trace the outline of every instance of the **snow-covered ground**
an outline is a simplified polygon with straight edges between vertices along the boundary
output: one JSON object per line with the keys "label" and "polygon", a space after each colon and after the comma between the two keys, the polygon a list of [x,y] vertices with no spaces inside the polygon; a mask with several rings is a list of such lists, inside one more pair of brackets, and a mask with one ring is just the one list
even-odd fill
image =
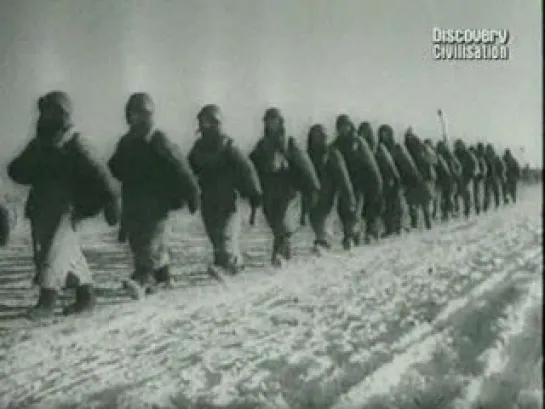
{"label": "snow-covered ground", "polygon": [[130,274],[128,252],[115,242],[115,233],[93,225],[85,226],[83,241],[96,277],[101,306],[92,317],[69,318],[37,329],[16,316],[36,298],[36,289],[30,290],[31,264],[27,234],[17,231],[11,246],[0,251],[0,408],[331,408],[434,408],[456,409],[497,408],[542,408],[541,398],[542,202],[540,187],[522,192],[523,198],[518,204],[488,214],[435,226],[432,231],[421,231],[355,249],[349,254],[336,250],[319,258],[309,256],[310,234],[301,230],[296,239],[300,256],[288,267],[276,272],[264,266],[270,243],[263,229],[246,230],[244,243],[251,268],[222,287],[201,273],[210,253],[197,218],[179,217],[173,237],[177,264],[187,266],[177,272],[177,288],[133,303],[119,288],[119,280]]}

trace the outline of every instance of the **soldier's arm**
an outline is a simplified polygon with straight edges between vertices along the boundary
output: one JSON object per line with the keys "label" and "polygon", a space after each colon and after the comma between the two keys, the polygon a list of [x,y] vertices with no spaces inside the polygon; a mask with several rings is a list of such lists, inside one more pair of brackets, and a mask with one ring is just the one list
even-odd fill
{"label": "soldier's arm", "polygon": [[75,149],[77,154],[78,172],[84,180],[89,182],[88,188],[92,190],[92,194],[99,198],[107,223],[112,227],[118,223],[120,216],[120,211],[113,183],[107,168],[98,157],[88,141],[80,135],[76,135],[74,139]]}
{"label": "soldier's arm", "polygon": [[190,168],[194,174],[198,176],[201,170],[199,166],[198,165],[197,157],[198,153],[198,140],[193,146],[187,156],[187,161],[188,163]]}
{"label": "soldier's arm", "polygon": [[9,176],[15,183],[23,185],[30,185],[34,183],[35,176],[39,170],[37,169],[38,165],[38,151],[37,140],[33,138],[27,145],[21,153],[9,163],[7,171]]}
{"label": "soldier's arm", "polygon": [[197,179],[192,170],[188,160],[183,155],[178,145],[169,140],[164,134],[158,132],[154,137],[156,150],[162,160],[169,165],[169,169],[175,172],[176,178],[180,183],[181,192],[187,203],[189,209],[192,214],[196,212],[200,206],[200,188]]}
{"label": "soldier's arm", "polygon": [[304,193],[312,194],[319,191],[321,187],[319,179],[314,166],[307,152],[302,149],[293,137],[289,137],[289,148],[292,154],[290,159],[298,162],[295,167],[300,174],[299,176],[303,181],[308,192]]}
{"label": "soldier's arm", "polygon": [[260,181],[256,170],[252,161],[245,156],[236,146],[230,145],[230,153],[235,171],[235,176],[237,180],[241,195],[249,200],[252,208],[256,208],[261,205],[262,195],[262,191]]}
{"label": "soldier's arm", "polygon": [[261,153],[260,155],[261,148],[261,144],[259,141],[258,143],[254,148],[249,155],[249,159],[253,165],[259,177],[261,176],[262,168],[261,164],[260,163],[261,157],[260,159]]}
{"label": "soldier's arm", "polygon": [[335,181],[336,186],[338,186],[340,193],[346,200],[350,204],[350,208],[356,209],[356,200],[354,190],[348,171],[345,161],[340,152],[336,149],[331,149],[330,154],[331,165]]}
{"label": "soldier's arm", "polygon": [[107,163],[107,165],[113,177],[122,182],[124,180],[126,164],[125,165],[126,155],[125,150],[126,142],[125,137],[122,137],[120,141],[117,144],[114,153]]}

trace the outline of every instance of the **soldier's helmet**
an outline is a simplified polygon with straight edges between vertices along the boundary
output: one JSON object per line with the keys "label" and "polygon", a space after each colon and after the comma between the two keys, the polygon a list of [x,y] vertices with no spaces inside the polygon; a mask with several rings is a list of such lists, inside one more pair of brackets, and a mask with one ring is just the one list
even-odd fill
{"label": "soldier's helmet", "polygon": [[44,95],[38,99],[38,107],[40,114],[48,113],[57,114],[69,117],[72,113],[72,103],[70,98],[66,92],[60,91],[53,91]]}
{"label": "soldier's helmet", "polygon": [[313,124],[309,129],[307,137],[307,147],[312,148],[318,144],[322,144],[326,143],[327,139],[327,135],[324,126],[320,124]]}
{"label": "soldier's helmet", "polygon": [[350,118],[347,114],[341,114],[337,116],[336,121],[336,128],[338,131],[341,127],[345,126],[348,126],[352,128],[353,129],[355,128]]}
{"label": "soldier's helmet", "polygon": [[222,123],[222,114],[221,110],[218,105],[214,104],[207,104],[201,108],[197,115],[197,119],[203,121],[218,124]]}
{"label": "soldier's helmet", "polygon": [[263,117],[263,121],[266,121],[276,119],[283,121],[283,116],[279,108],[273,107],[271,107],[267,109],[266,110]]}
{"label": "soldier's helmet", "polygon": [[455,140],[454,145],[454,149],[457,150],[465,150],[465,143],[459,138]]}
{"label": "soldier's helmet", "polygon": [[151,115],[154,111],[154,105],[153,101],[151,97],[148,93],[143,92],[133,93],[129,98],[126,105],[125,110],[127,117],[129,113],[146,114]]}
{"label": "soldier's helmet", "polygon": [[308,135],[311,136],[317,135],[316,136],[320,135],[321,136],[326,134],[324,126],[321,124],[315,124],[310,127]]}
{"label": "soldier's helmet", "polygon": [[380,125],[377,132],[378,134],[378,141],[388,148],[390,150],[394,148],[395,142],[394,134],[393,130],[391,126],[387,124],[383,124],[381,125]]}

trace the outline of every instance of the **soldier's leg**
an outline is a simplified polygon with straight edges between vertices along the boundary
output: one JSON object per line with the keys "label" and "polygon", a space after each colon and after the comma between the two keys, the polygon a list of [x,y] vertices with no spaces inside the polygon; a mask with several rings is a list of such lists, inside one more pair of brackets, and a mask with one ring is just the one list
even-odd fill
{"label": "soldier's leg", "polygon": [[266,220],[273,233],[273,249],[271,259],[271,263],[278,266],[282,264],[283,261],[291,259],[291,238],[293,231],[292,221],[289,218],[288,210],[291,200],[285,197],[272,201],[263,203],[263,209]]}
{"label": "soldier's leg", "polygon": [[504,205],[510,204],[509,203],[509,194],[508,183],[504,178],[501,183],[501,187],[503,198]]}
{"label": "soldier's leg", "polygon": [[487,212],[490,206],[491,198],[493,190],[492,186],[492,182],[490,178],[488,177],[487,177],[484,182],[484,190],[483,211]]}
{"label": "soldier's leg", "polygon": [[310,210],[309,215],[309,220],[313,231],[315,235],[315,240],[314,244],[317,248],[319,247],[330,248],[329,235],[327,229],[327,220],[330,212],[332,208],[332,204],[320,201],[315,207]]}
{"label": "soldier's leg", "polygon": [[381,215],[382,211],[382,197],[380,196],[366,195],[363,213],[365,220],[366,229],[365,234],[365,239],[368,243],[371,239],[378,240],[379,236],[379,219]]}
{"label": "soldier's leg", "polygon": [[355,238],[358,233],[357,230],[357,225],[359,221],[357,216],[359,213],[349,206],[347,202],[343,198],[339,198],[337,205],[337,212],[342,225],[343,233],[343,239],[342,241],[344,250],[349,250],[353,245],[357,244]]}
{"label": "soldier's leg", "polygon": [[206,231],[213,248],[213,266],[220,268],[229,273],[234,274],[240,271],[243,267],[243,262],[240,250],[239,243],[240,228],[241,222],[238,210],[228,212],[219,210],[215,208],[210,209],[203,207],[201,212]]}
{"label": "soldier's leg", "polygon": [[388,236],[394,233],[395,229],[395,195],[396,191],[395,187],[391,186],[386,186],[384,192],[384,196],[385,204],[384,211],[382,217],[385,231],[383,236]]}
{"label": "soldier's leg", "polygon": [[467,182],[463,183],[461,191],[461,197],[463,204],[463,212],[465,218],[469,217],[471,208],[471,199],[470,188],[469,186],[471,182],[467,181]]}
{"label": "soldier's leg", "polygon": [[239,238],[240,238],[241,224],[240,212],[237,210],[226,215],[218,224],[218,233],[216,255],[216,264],[224,268],[233,275],[239,272],[243,269],[243,259],[241,254]]}
{"label": "soldier's leg", "polygon": [[510,186],[511,194],[511,195],[513,203],[516,203],[517,201],[517,180],[515,179],[514,178],[511,182],[511,188]]}
{"label": "soldier's leg", "polygon": [[480,193],[481,183],[480,179],[474,179],[473,184],[473,199],[475,212],[478,216],[480,213],[480,208],[481,210],[480,202],[481,198],[480,197]]}
{"label": "soldier's leg", "polygon": [[498,180],[494,180],[492,184],[492,188],[494,199],[495,205],[495,209],[498,209],[500,205],[500,183]]}
{"label": "soldier's leg", "polygon": [[418,210],[420,204],[417,190],[412,187],[406,190],[405,195],[407,203],[409,216],[410,220],[410,224],[413,229],[418,227]]}
{"label": "soldier's leg", "polygon": [[92,275],[82,251],[75,231],[70,216],[62,217],[50,243],[43,246],[45,253],[41,257],[40,288],[41,313],[52,314],[56,296],[64,287],[76,288],[76,302],[63,310],[65,314],[79,313],[90,310],[94,307],[95,302]]}

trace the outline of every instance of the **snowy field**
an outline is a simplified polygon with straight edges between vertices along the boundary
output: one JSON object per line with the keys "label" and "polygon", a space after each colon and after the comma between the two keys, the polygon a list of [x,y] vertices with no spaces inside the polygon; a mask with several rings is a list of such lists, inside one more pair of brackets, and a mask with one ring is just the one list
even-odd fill
{"label": "snowy field", "polygon": [[[245,228],[243,244],[251,268],[222,287],[202,273],[211,253],[199,219],[188,217],[183,212],[176,218],[172,238],[176,268],[176,287],[139,302],[130,301],[121,289],[119,281],[131,273],[128,250],[115,242],[116,232],[94,221],[87,224],[81,234],[88,259],[95,273],[100,307],[93,316],[59,320],[37,328],[19,316],[36,301],[37,290],[31,288],[31,248],[24,226],[15,232],[10,246],[0,251],[0,408],[72,409],[97,408],[215,408],[450,409],[542,408],[542,203],[541,186],[523,189],[521,203],[484,215],[437,225],[432,231],[418,231],[345,253],[337,249],[319,258],[310,257],[312,238],[306,228],[298,232],[295,239],[297,258],[288,268],[275,272],[263,264],[269,259],[270,235],[261,227]],[[66,294],[59,306],[72,300],[73,294]]]}

